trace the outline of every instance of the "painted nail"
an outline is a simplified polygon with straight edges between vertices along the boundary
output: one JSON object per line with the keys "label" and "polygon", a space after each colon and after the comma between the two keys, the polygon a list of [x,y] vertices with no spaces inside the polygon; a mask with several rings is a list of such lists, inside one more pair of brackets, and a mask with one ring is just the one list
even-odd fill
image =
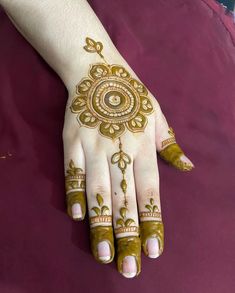
{"label": "painted nail", "polygon": [[78,203],[76,203],[72,205],[72,215],[73,219],[77,219],[82,218],[82,214],[81,205]]}
{"label": "painted nail", "polygon": [[148,257],[153,258],[157,258],[159,255],[159,243],[157,238],[149,238],[147,241],[147,245]]}
{"label": "painted nail", "polygon": [[131,278],[135,276],[137,272],[137,269],[136,260],[134,256],[127,256],[123,259],[122,272],[123,276],[125,276],[127,278]]}
{"label": "painted nail", "polygon": [[102,241],[98,243],[98,247],[97,248],[98,252],[98,256],[101,261],[106,261],[110,260],[111,256],[110,246],[109,245],[107,241]]}

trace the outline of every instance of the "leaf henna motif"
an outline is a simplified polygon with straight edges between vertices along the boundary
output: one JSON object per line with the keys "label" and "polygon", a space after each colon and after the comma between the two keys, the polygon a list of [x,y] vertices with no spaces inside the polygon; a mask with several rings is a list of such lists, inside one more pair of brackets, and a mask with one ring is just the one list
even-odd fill
{"label": "leaf henna motif", "polygon": [[101,194],[97,193],[96,198],[96,202],[97,200],[98,207],[92,207],[91,210],[93,210],[96,214],[98,216],[103,216],[108,214],[109,213],[109,209],[108,206],[104,205],[103,206],[104,202],[103,198]]}

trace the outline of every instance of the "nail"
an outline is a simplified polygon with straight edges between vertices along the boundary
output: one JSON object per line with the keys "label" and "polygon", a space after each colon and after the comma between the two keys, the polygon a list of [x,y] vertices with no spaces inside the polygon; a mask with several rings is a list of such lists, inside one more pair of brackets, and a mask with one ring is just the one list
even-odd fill
{"label": "nail", "polygon": [[181,155],[180,159],[182,159],[180,160],[188,165],[189,166],[190,164],[193,169],[195,167],[191,160],[189,160],[189,158],[184,155]]}
{"label": "nail", "polygon": [[98,243],[98,247],[97,248],[98,252],[98,256],[101,261],[106,261],[110,260],[111,256],[111,252],[110,247],[107,241],[102,241]]}
{"label": "nail", "polygon": [[72,205],[72,215],[73,219],[77,219],[82,218],[82,214],[81,205],[78,203],[76,203]]}
{"label": "nail", "polygon": [[147,241],[147,245],[148,257],[153,258],[157,258],[159,255],[159,242],[157,238],[149,238]]}
{"label": "nail", "polygon": [[135,276],[137,272],[137,269],[136,260],[134,256],[127,256],[123,259],[122,272],[123,276],[125,276],[127,278],[131,278]]}

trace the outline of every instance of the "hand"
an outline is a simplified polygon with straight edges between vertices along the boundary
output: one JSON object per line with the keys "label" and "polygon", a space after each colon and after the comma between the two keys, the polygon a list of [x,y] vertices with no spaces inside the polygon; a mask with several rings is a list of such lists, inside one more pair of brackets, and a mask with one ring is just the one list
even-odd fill
{"label": "hand", "polygon": [[157,101],[137,77],[120,58],[120,64],[113,64],[104,58],[105,50],[102,43],[86,38],[85,50],[89,53],[98,54],[100,58],[100,62],[93,64],[87,64],[87,75],[79,81],[76,87],[76,93],[71,93],[67,104],[63,136],[64,143],[67,210],[70,217],[75,220],[83,220],[86,213],[86,198],[90,225],[91,246],[92,252],[96,260],[102,263],[108,263],[112,261],[116,252],[118,271],[128,278],[138,275],[141,269],[141,245],[146,257],[155,258],[162,254],[164,245],[164,228],[162,220],[159,190],[159,177],[156,151],[170,164],[183,171],[188,171],[193,168],[193,164],[185,155],[176,142],[173,129],[169,127]]}
{"label": "hand", "polygon": [[[193,165],[176,143],[173,129],[169,127],[157,101],[132,70],[116,49],[102,25],[86,0],[60,0],[60,5],[54,0],[41,1],[21,0],[0,0],[0,2],[16,27],[37,50],[62,79],[69,92],[63,134],[65,161],[65,172],[67,208],[69,216],[75,220],[84,219],[86,211],[86,201],[90,221],[91,247],[96,260],[103,263],[110,263],[116,254],[118,271],[126,277],[133,277],[139,274],[141,269],[141,245],[147,257],[156,258],[163,252],[164,242],[164,230],[161,212],[159,189],[159,177],[157,163],[157,151],[161,157],[178,169],[187,171],[192,169]],[[86,37],[95,36],[96,41]]]}

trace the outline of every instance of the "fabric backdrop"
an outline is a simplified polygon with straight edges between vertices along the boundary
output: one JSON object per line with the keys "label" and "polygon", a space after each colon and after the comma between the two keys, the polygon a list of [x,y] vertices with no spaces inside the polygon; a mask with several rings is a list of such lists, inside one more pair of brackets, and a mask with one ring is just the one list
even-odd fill
{"label": "fabric backdrop", "polygon": [[73,223],[66,214],[63,169],[62,126],[67,93],[60,79],[16,30],[2,10],[0,12],[0,157],[0,265],[0,293],[51,293],[104,292],[125,293],[129,292],[186,293],[233,293],[235,286],[234,270],[235,266],[235,196],[234,157],[235,134],[234,130],[235,118],[235,29],[231,17],[225,15],[221,6],[212,0],[158,0],[137,1],[133,0],[95,0],[89,1],[100,18],[115,44],[148,88],[154,93],[176,134],[179,143],[197,167],[190,173],[182,173],[171,168],[159,159],[162,210],[165,227],[165,249],[163,255],[154,261],[142,255],[142,272],[138,278],[127,280],[117,272],[115,264],[103,265],[96,263],[91,254],[89,246],[89,229],[88,222]]}

